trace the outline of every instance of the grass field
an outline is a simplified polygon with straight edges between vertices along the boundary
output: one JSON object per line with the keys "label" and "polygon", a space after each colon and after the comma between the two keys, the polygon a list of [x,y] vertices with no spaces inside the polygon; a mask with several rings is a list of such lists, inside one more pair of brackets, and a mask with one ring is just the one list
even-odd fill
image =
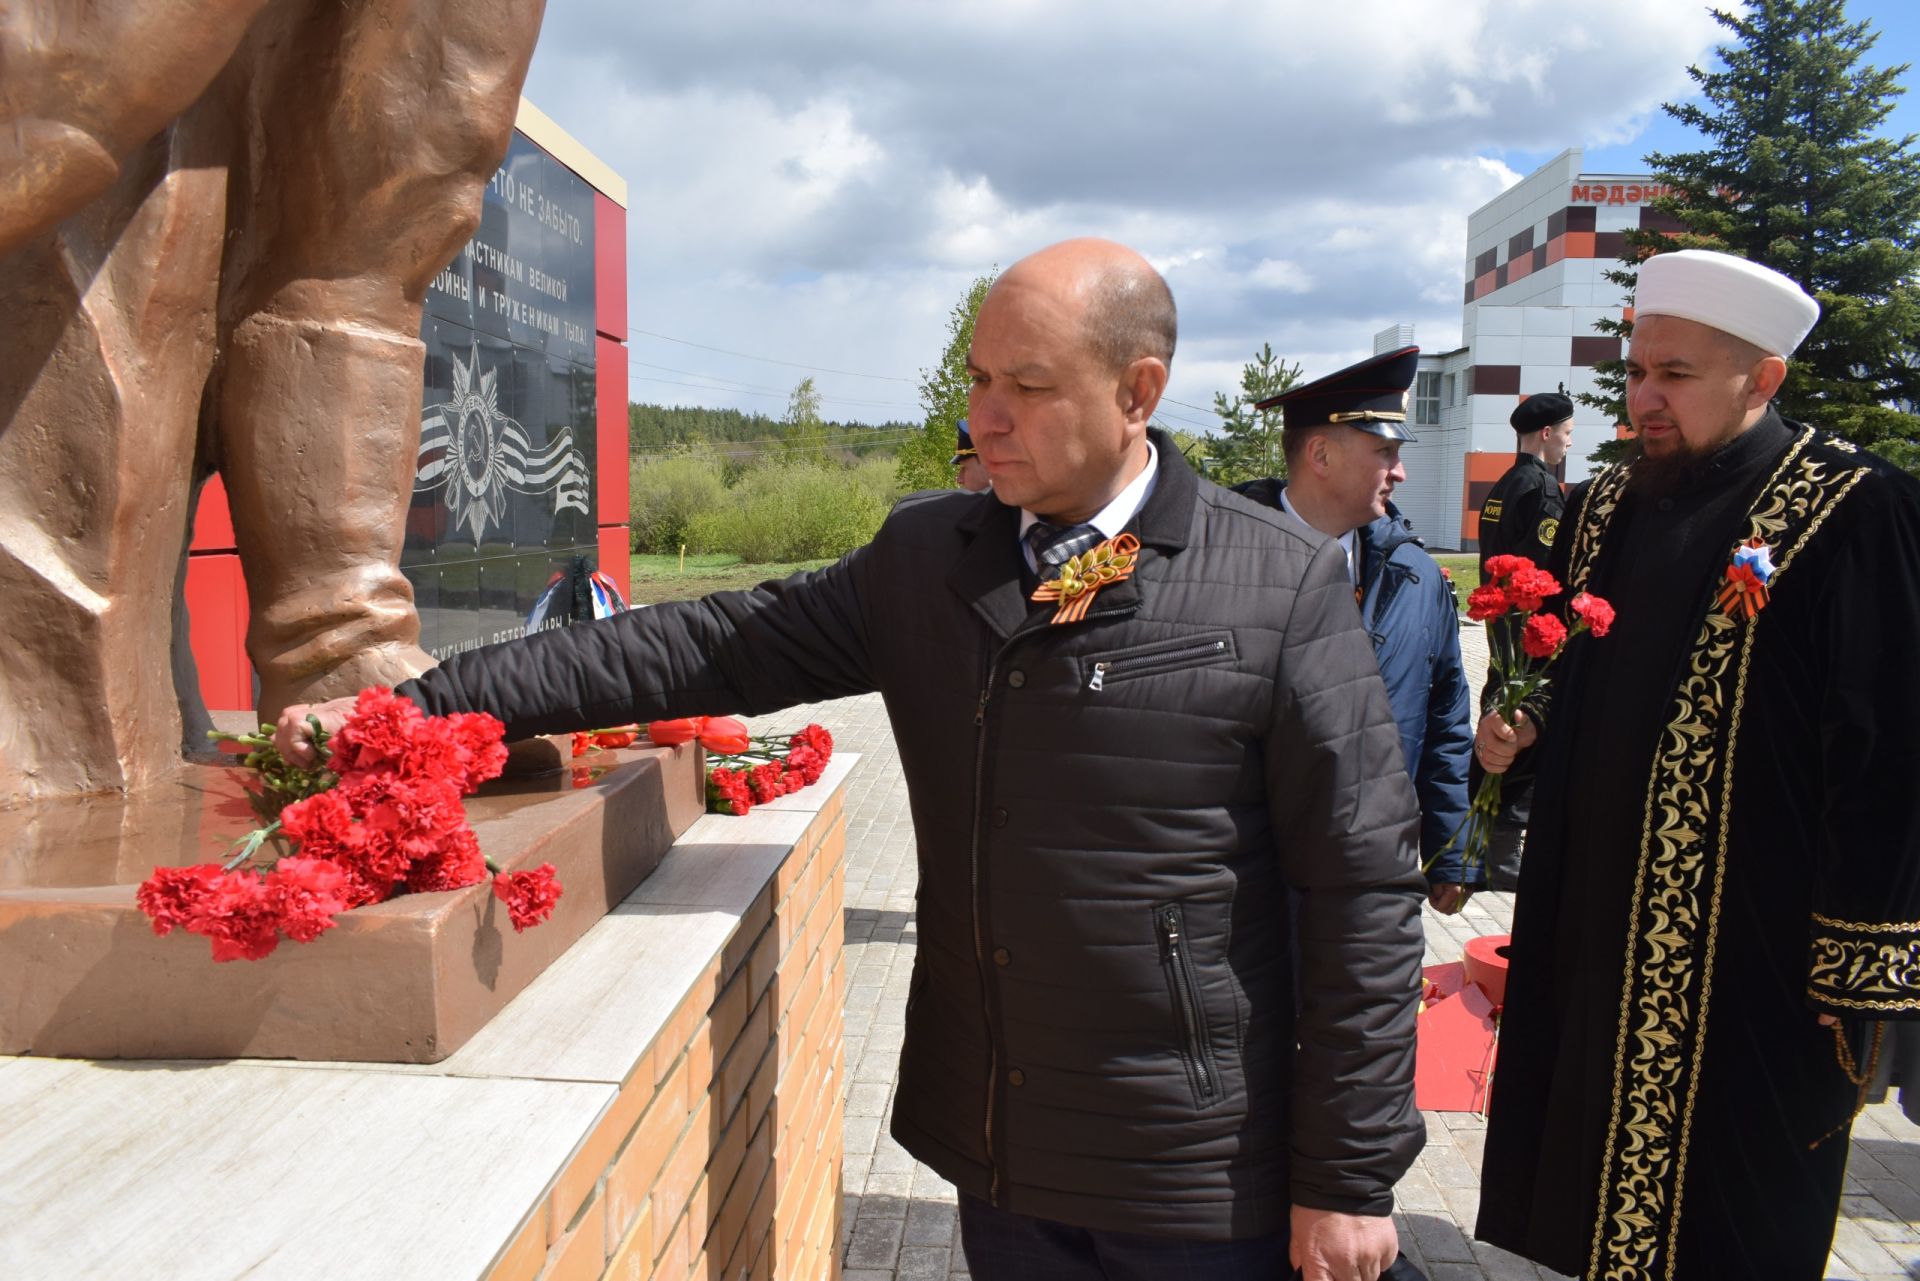
{"label": "grass field", "polygon": [[1457,587],[1457,595],[1463,611],[1469,594],[1480,585],[1478,554],[1439,554],[1434,558],[1450,572],[1453,581]]}
{"label": "grass field", "polygon": [[825,560],[783,563],[747,564],[733,554],[707,554],[686,556],[683,570],[680,557],[669,555],[636,554],[630,557],[633,590],[631,603],[635,605],[699,597],[715,591],[750,588],[764,581],[786,577],[797,571],[816,568],[832,562]]}

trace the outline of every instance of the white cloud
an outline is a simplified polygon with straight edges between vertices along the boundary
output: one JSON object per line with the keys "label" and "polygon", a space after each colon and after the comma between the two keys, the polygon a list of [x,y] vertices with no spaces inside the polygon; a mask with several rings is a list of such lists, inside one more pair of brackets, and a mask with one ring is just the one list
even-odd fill
{"label": "white cloud", "polygon": [[[1467,214],[1521,176],[1491,157],[1631,138],[1661,101],[1687,93],[1686,64],[1704,58],[1718,32],[1702,8],[1663,0],[1615,0],[1602,25],[1547,0],[1352,0],[1348,4],[1207,0],[1172,7],[1133,0],[987,0],[964,7],[820,0],[807,5],[731,2],[661,7],[602,0],[550,4],[528,95],[630,182],[630,311],[634,326],[737,351],[907,379],[900,383],[821,374],[831,413],[874,419],[912,415],[917,372],[939,357],[949,310],[975,276],[1066,235],[1099,234],[1133,244],[1166,272],[1182,312],[1182,337],[1170,394],[1200,407],[1237,382],[1240,364],[1265,341],[1315,374],[1366,353],[1374,329],[1410,320],[1428,347],[1457,342]],[[634,358],[762,386],[788,386],[803,373],[634,338]],[[776,400],[635,381],[634,396],[779,409]]]}

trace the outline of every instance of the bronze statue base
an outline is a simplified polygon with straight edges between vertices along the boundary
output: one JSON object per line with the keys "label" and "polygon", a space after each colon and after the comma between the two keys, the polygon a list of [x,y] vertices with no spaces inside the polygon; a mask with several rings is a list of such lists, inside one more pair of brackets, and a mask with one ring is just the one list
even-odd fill
{"label": "bronze statue base", "polygon": [[147,1059],[265,1058],[432,1063],[452,1053],[654,870],[671,844],[705,810],[700,752],[688,746],[595,752],[543,776],[498,779],[465,803],[484,853],[508,871],[552,863],[565,890],[550,921],[516,935],[488,883],[455,892],[409,895],[342,914],[336,927],[307,945],[286,940],[265,960],[214,963],[206,940],[179,932],[156,938],[133,893],[155,866],[217,861],[228,843],[255,825],[237,770],[216,764],[186,764],[176,779],[132,795],[61,798],[0,811],[0,1054]]}

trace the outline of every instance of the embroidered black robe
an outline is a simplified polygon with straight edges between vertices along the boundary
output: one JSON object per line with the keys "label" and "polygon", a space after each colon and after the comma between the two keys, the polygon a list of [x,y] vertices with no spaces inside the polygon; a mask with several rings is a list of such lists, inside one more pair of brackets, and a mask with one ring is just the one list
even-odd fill
{"label": "embroidered black robe", "polygon": [[[1817,1014],[1841,1014],[1861,1062],[1873,1019],[1920,1018],[1920,484],[1868,454],[1770,412],[1673,493],[1637,493],[1615,467],[1576,492],[1549,567],[1564,584],[1608,598],[1619,614],[1613,633],[1570,645],[1544,703],[1535,806],[1518,896],[1476,1236],[1562,1271],[1597,1278],[1820,1278],[1829,1249],[1856,1093]],[[1751,618],[1719,601],[1736,545],[1761,538],[1775,567],[1766,604]]]}

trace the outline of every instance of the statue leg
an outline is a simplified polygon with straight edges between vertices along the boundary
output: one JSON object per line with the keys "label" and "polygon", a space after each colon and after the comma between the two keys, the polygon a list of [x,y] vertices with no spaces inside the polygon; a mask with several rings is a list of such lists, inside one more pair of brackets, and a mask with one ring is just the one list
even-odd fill
{"label": "statue leg", "polygon": [[122,158],[118,178],[100,198],[0,259],[0,311],[10,326],[0,365],[0,632],[0,807],[48,794],[134,789],[168,774],[178,760],[182,724],[170,662],[175,584],[187,536],[200,402],[213,356],[214,316],[227,181],[216,149],[199,129],[197,111]]}
{"label": "statue leg", "polygon": [[247,78],[243,96],[252,165],[239,184],[252,197],[236,217],[225,270],[216,432],[252,607],[247,648],[261,680],[260,713],[415,675],[432,663],[420,647],[410,585],[397,568],[416,465],[424,356],[419,332],[425,289],[478,225],[483,189],[504,156],[543,7],[538,0],[327,0],[275,8],[260,20],[235,58]]}
{"label": "statue leg", "polygon": [[268,0],[97,0],[92,3],[43,3],[0,22],[0,195],[0,258],[47,232],[109,190],[122,175],[122,163],[198,100]]}

